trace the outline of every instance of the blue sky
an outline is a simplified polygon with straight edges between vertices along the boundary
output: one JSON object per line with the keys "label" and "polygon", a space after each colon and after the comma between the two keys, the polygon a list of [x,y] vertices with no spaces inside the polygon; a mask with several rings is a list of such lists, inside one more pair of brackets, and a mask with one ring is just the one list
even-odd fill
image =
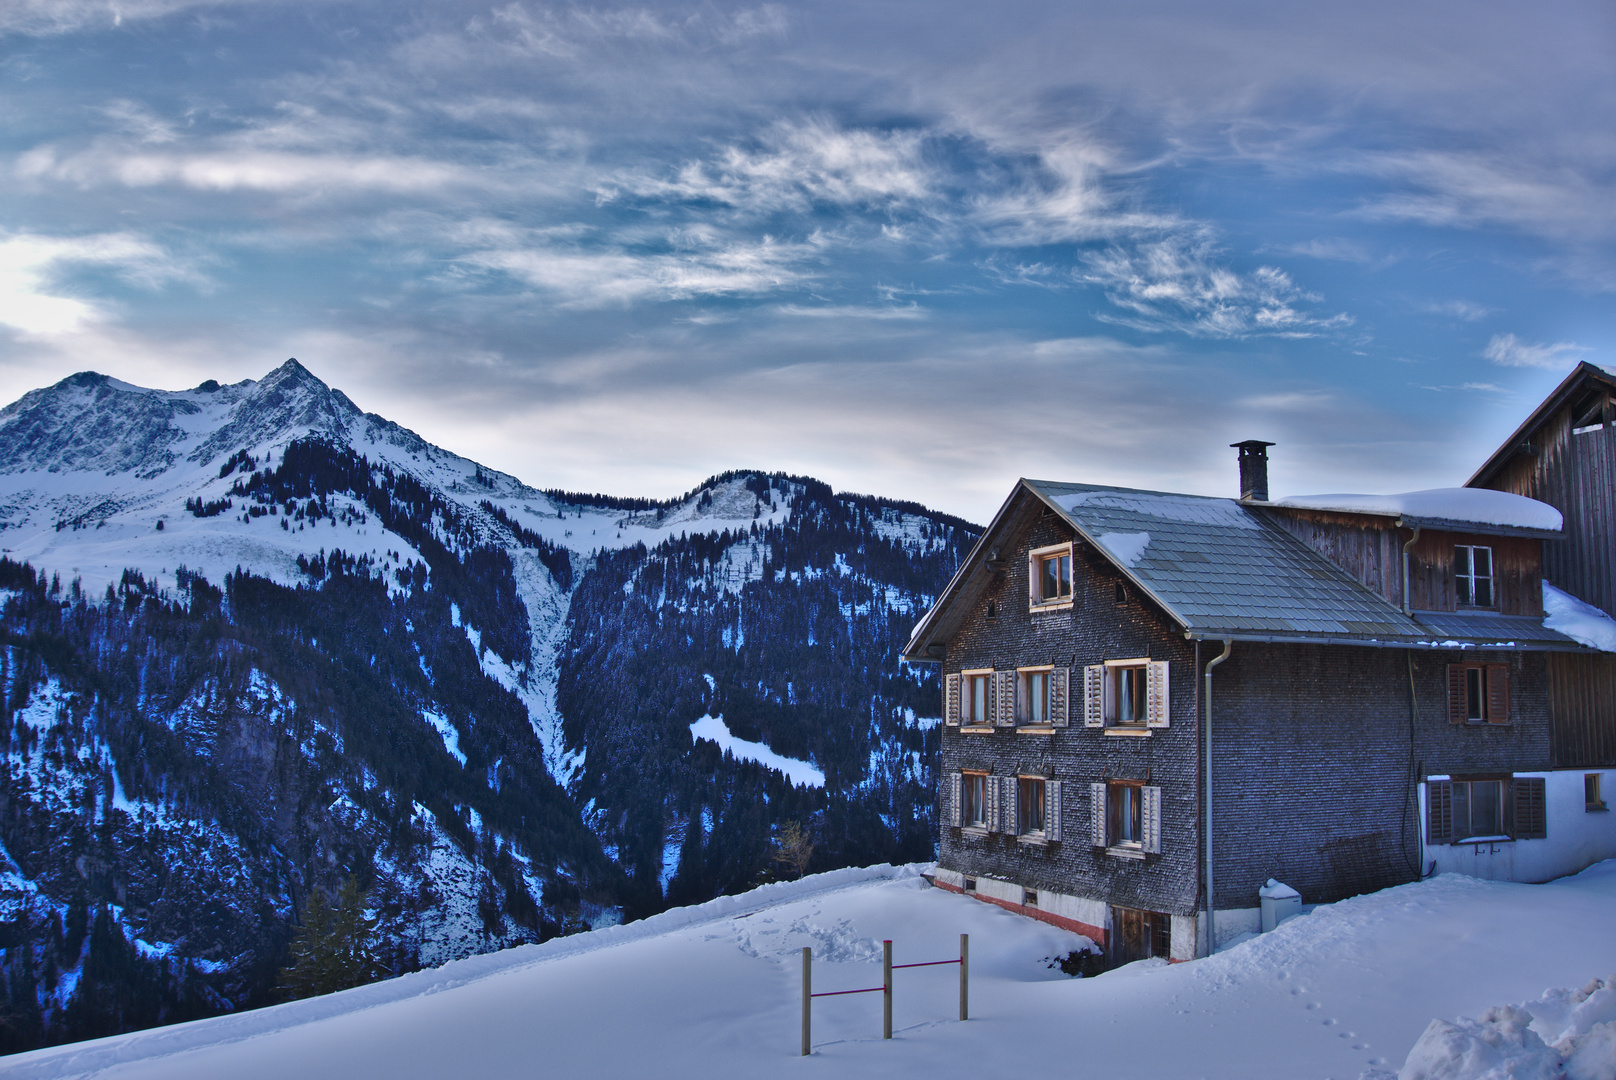
{"label": "blue sky", "polygon": [[536,485],[670,495],[725,467],[781,469],[986,520],[1019,475],[1234,495],[1233,440],[1274,440],[1274,494],[1458,484],[1579,358],[1616,367],[1616,10],[1607,4],[1353,4],[1032,3],[597,4],[0,0],[0,398],[88,368],[165,389],[259,376],[291,355],[363,406]]}

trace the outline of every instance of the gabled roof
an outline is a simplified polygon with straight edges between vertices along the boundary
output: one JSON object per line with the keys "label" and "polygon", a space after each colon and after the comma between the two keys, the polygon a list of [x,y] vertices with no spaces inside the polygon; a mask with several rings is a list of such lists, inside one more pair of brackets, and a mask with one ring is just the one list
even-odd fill
{"label": "gabled roof", "polygon": [[1051,509],[1192,639],[1330,643],[1401,647],[1492,647],[1578,649],[1571,639],[1542,627],[1542,619],[1434,615],[1422,611],[1412,618],[1272,521],[1261,507],[1224,499],[1132,489],[1022,479],[931,611],[920,621],[903,653],[907,660],[929,660],[928,646],[950,638],[986,581],[985,556],[1001,543],[1019,503],[1030,495]]}
{"label": "gabled roof", "polygon": [[1616,377],[1600,368],[1585,361],[1580,363],[1479,468],[1466,483],[1467,487],[1485,486],[1534,435],[1544,423],[1569,401],[1591,384],[1605,391],[1616,393]]}

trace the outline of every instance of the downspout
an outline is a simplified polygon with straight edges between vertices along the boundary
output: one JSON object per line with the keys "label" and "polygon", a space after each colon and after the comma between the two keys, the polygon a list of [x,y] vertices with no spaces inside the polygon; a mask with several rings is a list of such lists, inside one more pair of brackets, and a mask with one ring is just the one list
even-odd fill
{"label": "downspout", "polygon": [[[1410,549],[1418,541],[1421,531],[1420,526],[1409,526],[1412,530],[1412,537],[1402,546],[1402,611],[1407,616],[1411,616],[1410,595]],[[1404,527],[1400,520],[1397,527]]]}
{"label": "downspout", "polygon": [[1223,652],[1206,665],[1204,676],[1206,747],[1205,799],[1206,895],[1207,956],[1215,953],[1214,914],[1213,790],[1212,695],[1213,669],[1230,657],[1233,645],[1233,639],[1225,639]]}

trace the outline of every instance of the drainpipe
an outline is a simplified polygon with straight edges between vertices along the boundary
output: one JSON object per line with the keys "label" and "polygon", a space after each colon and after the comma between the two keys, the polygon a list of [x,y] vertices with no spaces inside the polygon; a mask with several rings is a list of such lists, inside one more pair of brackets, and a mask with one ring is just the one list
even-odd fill
{"label": "drainpipe", "polygon": [[1206,916],[1208,955],[1215,953],[1214,914],[1214,888],[1212,748],[1212,699],[1213,669],[1229,658],[1232,652],[1233,639],[1225,639],[1223,652],[1207,664],[1204,672],[1205,686],[1206,771],[1205,784],[1206,902]]}
{"label": "drainpipe", "polygon": [[[1418,541],[1421,531],[1419,526],[1406,526],[1412,528],[1412,537],[1402,546],[1402,605],[1403,613],[1407,616],[1411,616],[1410,597],[1410,549]],[[1400,520],[1397,527],[1405,527]]]}

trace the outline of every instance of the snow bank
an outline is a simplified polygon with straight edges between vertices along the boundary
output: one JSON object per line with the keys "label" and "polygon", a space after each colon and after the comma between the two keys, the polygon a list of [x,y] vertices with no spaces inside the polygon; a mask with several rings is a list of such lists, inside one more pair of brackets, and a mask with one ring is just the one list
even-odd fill
{"label": "snow bank", "polygon": [[1439,488],[1398,494],[1379,495],[1357,494],[1329,494],[1286,497],[1273,505],[1294,508],[1397,515],[1478,524],[1559,531],[1563,525],[1562,514],[1550,505],[1512,493],[1476,488]]}
{"label": "snow bank", "polygon": [[1606,652],[1616,652],[1616,621],[1599,609],[1563,592],[1544,580],[1542,589],[1545,614],[1544,626],[1563,634],[1584,645]]}
{"label": "snow bank", "polygon": [[1408,1057],[1396,1080],[1616,1080],[1616,975],[1606,980],[1596,979],[1578,991],[1558,989],[1545,992],[1537,1001],[1488,1009],[1478,1019],[1433,1020]]}

